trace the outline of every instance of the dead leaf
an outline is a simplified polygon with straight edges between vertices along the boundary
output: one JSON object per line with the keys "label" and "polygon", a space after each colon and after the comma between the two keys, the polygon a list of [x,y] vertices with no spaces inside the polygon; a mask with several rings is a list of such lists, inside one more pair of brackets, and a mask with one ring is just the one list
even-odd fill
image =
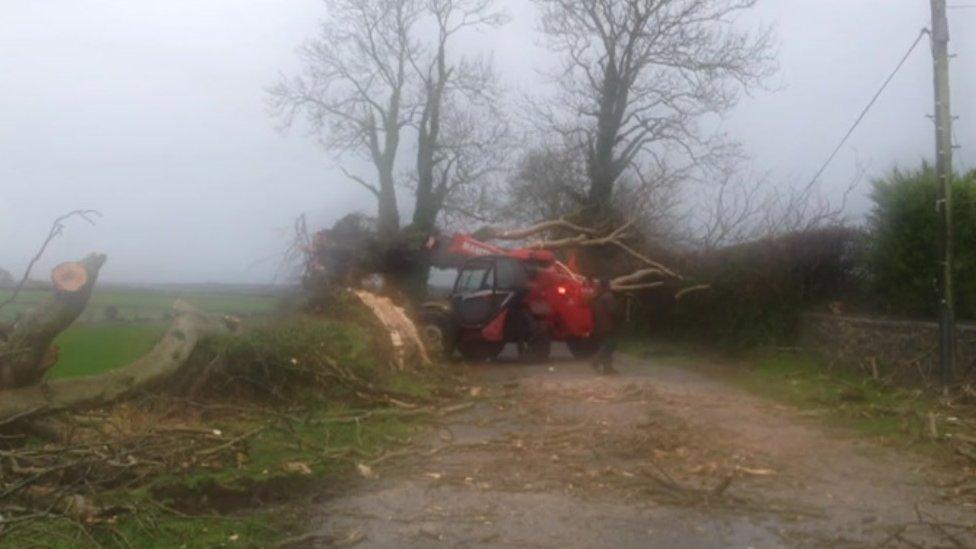
{"label": "dead leaf", "polygon": [[283,464],[282,467],[285,472],[296,474],[306,475],[312,475],[312,470],[307,462],[296,461],[294,462],[288,462]]}
{"label": "dead leaf", "polygon": [[363,530],[359,528],[354,528],[344,533],[344,535],[340,535],[336,533],[333,534],[331,542],[328,546],[337,547],[346,547],[355,545],[364,540],[366,536]]}
{"label": "dead leaf", "polygon": [[363,478],[370,479],[375,478],[377,476],[370,466],[361,463],[357,465],[357,469],[359,473]]}
{"label": "dead leaf", "polygon": [[470,396],[473,397],[477,397],[482,393],[483,389],[480,387],[471,387],[469,391]]}
{"label": "dead leaf", "polygon": [[749,475],[758,476],[768,476],[775,475],[776,471],[766,468],[752,468],[741,466],[737,466],[736,470],[744,473]]}

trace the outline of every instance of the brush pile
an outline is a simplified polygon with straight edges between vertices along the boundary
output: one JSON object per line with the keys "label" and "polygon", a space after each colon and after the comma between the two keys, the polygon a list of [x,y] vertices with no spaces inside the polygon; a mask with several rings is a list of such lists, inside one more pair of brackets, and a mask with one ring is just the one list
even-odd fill
{"label": "brush pile", "polygon": [[229,510],[216,503],[212,493],[233,493],[252,507],[267,483],[298,477],[306,489],[315,485],[307,480],[344,468],[354,473],[359,462],[385,454],[384,446],[404,441],[390,436],[371,438],[370,429],[393,429],[396,419],[436,413],[437,406],[453,396],[448,388],[440,395],[426,390],[428,381],[411,381],[417,369],[425,376],[439,376],[423,353],[398,350],[383,318],[351,293],[337,301],[329,317],[295,314],[244,328],[231,318],[206,315],[183,303],[177,304],[173,324],[150,353],[130,365],[100,375],[56,380],[0,391],[0,546],[55,532],[73,542],[129,544],[123,525],[139,524],[137,531],[155,532],[143,514],[149,509],[176,517],[221,514]]}

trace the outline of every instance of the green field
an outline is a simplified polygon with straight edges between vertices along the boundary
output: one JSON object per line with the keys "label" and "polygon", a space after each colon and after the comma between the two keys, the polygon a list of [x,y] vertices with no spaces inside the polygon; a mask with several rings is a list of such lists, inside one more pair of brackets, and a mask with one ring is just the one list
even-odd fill
{"label": "green field", "polygon": [[[121,319],[136,320],[162,319],[177,299],[183,299],[202,310],[214,313],[244,315],[255,315],[268,314],[274,310],[276,300],[275,296],[246,293],[226,293],[195,291],[180,292],[128,289],[96,289],[81,320],[90,322],[104,319],[107,307],[116,307]],[[0,311],[0,320],[12,320],[17,314],[34,306],[49,295],[48,290],[25,290],[18,297],[17,301]],[[0,290],[0,300],[4,300],[11,293],[7,290]]]}
{"label": "green field", "polygon": [[48,374],[48,378],[52,379],[102,373],[131,362],[151,349],[165,329],[165,324],[160,323],[142,324],[76,324],[57,337],[56,343],[59,349],[59,360]]}
{"label": "green field", "polygon": [[[274,311],[276,300],[274,296],[246,293],[193,291],[179,292],[127,289],[96,289],[87,308],[78,321],[58,337],[59,359],[48,375],[49,379],[96,374],[119,367],[139,357],[151,348],[167,326],[166,316],[177,299],[184,299],[201,310],[213,313],[246,316],[266,315]],[[11,321],[19,314],[35,306],[50,294],[44,290],[27,290],[18,295],[18,300],[0,311],[0,320]],[[114,307],[118,320],[108,321],[108,309]],[[0,293],[0,302],[11,294],[3,289]]]}

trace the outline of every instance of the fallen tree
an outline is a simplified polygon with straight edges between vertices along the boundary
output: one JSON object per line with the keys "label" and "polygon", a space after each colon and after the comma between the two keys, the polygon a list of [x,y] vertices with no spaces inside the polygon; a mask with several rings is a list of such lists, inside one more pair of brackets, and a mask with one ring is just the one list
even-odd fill
{"label": "fallen tree", "polygon": [[484,227],[472,234],[478,239],[514,242],[523,242],[524,247],[548,250],[574,250],[604,248],[618,251],[631,267],[631,271],[611,278],[611,288],[618,292],[630,292],[658,288],[670,282],[678,287],[677,294],[680,298],[689,293],[710,289],[707,284],[688,285],[686,278],[683,274],[640,251],[633,243],[634,238],[633,229],[635,221],[630,221],[603,232],[580,225],[566,218],[543,221],[530,227],[515,229],[505,229],[494,227]]}
{"label": "fallen tree", "polygon": [[23,387],[38,383],[57,360],[57,350],[52,345],[55,338],[81,315],[87,305],[100,270],[106,260],[106,256],[99,254],[92,254],[79,261],[59,264],[52,272],[52,291],[50,296],[37,307],[26,313],[13,325],[0,332],[0,390]]}
{"label": "fallen tree", "polygon": [[0,426],[21,420],[65,410],[105,405],[137,393],[158,388],[181,368],[201,339],[213,334],[238,330],[238,321],[231,317],[220,317],[201,313],[183,301],[177,301],[174,306],[175,318],[166,333],[149,353],[124,367],[99,375],[51,381],[27,387],[21,387],[0,391]]}
{"label": "fallen tree", "polygon": [[[350,215],[336,223],[332,229],[320,231],[313,236],[306,235],[303,222],[295,242],[301,244],[294,247],[304,255],[305,272],[304,285],[312,294],[331,293],[342,287],[360,287],[373,275],[387,276],[415,268],[419,264],[429,265],[433,262],[429,242],[438,235],[400,235],[398,239],[383,241],[367,219],[359,215]],[[680,272],[646,253],[634,220],[598,229],[587,227],[576,222],[570,217],[541,221],[529,227],[509,229],[487,225],[471,233],[472,238],[487,242],[495,241],[517,243],[520,247],[554,251],[601,250],[615,254],[612,261],[603,262],[618,267],[612,277],[611,287],[618,292],[634,292],[666,286],[673,289],[679,299],[691,293],[710,289],[707,284],[695,284]],[[399,288],[387,286],[387,292],[396,296]],[[585,274],[607,276],[608,272]]]}

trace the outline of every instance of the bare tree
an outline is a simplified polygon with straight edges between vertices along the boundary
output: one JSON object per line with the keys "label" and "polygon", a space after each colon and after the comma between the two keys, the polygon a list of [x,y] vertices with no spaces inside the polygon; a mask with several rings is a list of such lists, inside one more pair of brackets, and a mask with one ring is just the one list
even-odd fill
{"label": "bare tree", "polygon": [[270,107],[288,128],[302,115],[327,149],[339,154],[365,155],[375,167],[376,178],[363,177],[344,169],[346,175],[375,195],[378,202],[377,228],[381,237],[390,240],[400,227],[396,193],[396,163],[406,127],[417,127],[416,175],[410,177],[416,200],[412,224],[424,232],[432,230],[441,211],[463,187],[478,181],[501,165],[497,157],[498,146],[508,130],[497,107],[499,95],[490,63],[451,55],[451,42],[464,30],[501,25],[507,17],[493,9],[494,0],[327,0],[329,15],[319,36],[300,49],[304,69],[299,76],[282,80],[270,90]]}
{"label": "bare tree", "polygon": [[300,51],[303,69],[301,74],[292,78],[283,78],[270,89],[269,106],[288,128],[298,116],[303,116],[326,148],[341,156],[347,154],[366,156],[376,168],[376,178],[362,177],[342,168],[348,177],[368,190],[376,197],[378,206],[378,231],[388,238],[399,229],[395,173],[402,132],[411,123],[414,105],[409,104],[413,72],[410,66],[421,48],[412,34],[424,11],[420,0],[328,0],[329,18],[323,23],[319,36],[305,44]]}
{"label": "bare tree", "polygon": [[724,112],[736,103],[742,90],[758,84],[772,72],[772,60],[769,30],[748,33],[732,25],[735,15],[756,5],[755,0],[534,0],[542,11],[542,28],[552,49],[561,54],[564,63],[552,76],[559,93],[537,109],[546,130],[554,130],[584,151],[590,183],[587,196],[589,205],[600,211],[610,205],[616,183],[628,170],[639,174],[649,166],[668,168],[664,172],[679,175],[692,170],[713,156],[729,153],[728,144],[720,136],[708,135],[697,124],[704,115]]}
{"label": "bare tree", "polygon": [[781,237],[787,235],[814,231],[833,226],[843,226],[846,222],[848,199],[863,179],[865,169],[856,163],[854,175],[841,191],[828,196],[816,182],[805,184],[774,182],[767,176],[744,177],[730,170],[715,183],[700,191],[698,198],[692,201],[695,213],[687,216],[690,226],[690,242],[693,247],[705,251],[709,251],[746,242]]}
{"label": "bare tree", "polygon": [[425,233],[433,230],[440,212],[452,202],[459,206],[470,205],[472,199],[471,186],[499,169],[501,145],[508,133],[501,111],[498,107],[500,96],[492,66],[484,60],[463,58],[454,61],[450,58],[451,40],[467,29],[496,27],[505,23],[508,17],[494,9],[494,0],[426,0],[426,11],[432,17],[436,30],[436,39],[426,60],[416,60],[414,66],[421,83],[421,112],[417,124],[418,132],[417,165],[413,227]]}
{"label": "bare tree", "polygon": [[506,182],[505,191],[506,199],[500,208],[499,217],[522,223],[534,223],[540,220],[553,220],[579,211],[586,203],[588,182],[585,176],[585,161],[574,149],[558,146],[544,146],[527,151],[519,160],[513,172]]}

